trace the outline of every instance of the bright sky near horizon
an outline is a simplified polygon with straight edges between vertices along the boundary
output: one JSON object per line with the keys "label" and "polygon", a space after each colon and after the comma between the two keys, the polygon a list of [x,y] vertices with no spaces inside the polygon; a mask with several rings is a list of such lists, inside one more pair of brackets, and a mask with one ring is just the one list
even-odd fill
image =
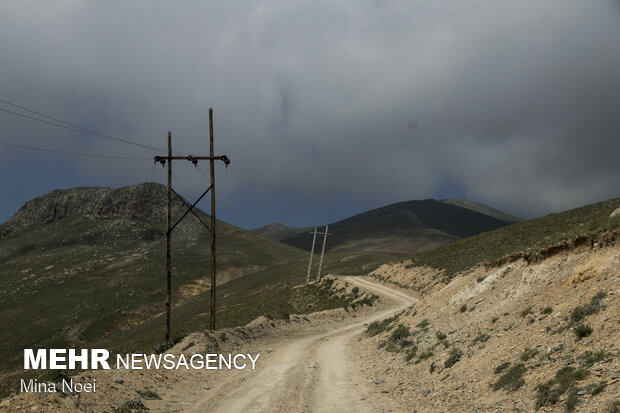
{"label": "bright sky near horizon", "polygon": [[[192,0],[174,2],[146,0],[97,2],[9,0],[0,4],[0,110],[0,142],[63,151],[146,159],[95,158],[30,150],[0,144],[0,182],[3,188],[0,223],[9,218],[24,202],[53,189],[80,186],[123,186],[148,181],[165,183],[165,171],[150,160],[160,152],[16,116],[7,110],[41,118],[5,102],[9,102],[97,131],[144,145],[165,149],[167,130],[172,131],[173,149],[198,155],[208,155],[208,107],[215,108],[215,153],[229,156],[233,170],[217,166],[218,217],[239,226],[252,229],[278,220],[292,227],[329,223],[372,208],[412,199],[463,197],[527,218],[620,196],[620,2],[613,0],[507,0],[470,0],[408,1],[386,0],[217,2]],[[207,187],[208,163],[198,170],[189,163],[176,162],[174,188],[193,200]]]}

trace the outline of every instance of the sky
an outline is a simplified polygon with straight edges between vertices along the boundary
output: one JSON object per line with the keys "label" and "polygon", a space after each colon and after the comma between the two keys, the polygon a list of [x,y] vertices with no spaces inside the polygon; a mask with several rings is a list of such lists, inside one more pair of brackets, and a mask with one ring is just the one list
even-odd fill
{"label": "sky", "polygon": [[[26,201],[54,189],[81,186],[119,187],[144,182],[166,182],[165,169],[152,163],[153,156],[164,154],[167,132],[172,131],[173,150],[208,156],[208,109],[214,107],[215,155],[225,154],[232,160],[229,168],[216,164],[217,217],[247,229],[278,221],[294,227],[325,224],[386,204],[414,199],[464,197],[527,219],[620,196],[620,0],[453,0],[227,1],[55,1],[5,0],[0,5],[0,99],[115,137],[163,150],[148,149],[59,128],[0,111],[0,142],[64,151],[142,158],[134,160],[81,157],[0,146],[0,222],[4,222]],[[199,163],[200,169],[184,161],[175,161],[173,187],[192,201],[207,187],[208,162]],[[26,113],[5,102],[0,109]]]}

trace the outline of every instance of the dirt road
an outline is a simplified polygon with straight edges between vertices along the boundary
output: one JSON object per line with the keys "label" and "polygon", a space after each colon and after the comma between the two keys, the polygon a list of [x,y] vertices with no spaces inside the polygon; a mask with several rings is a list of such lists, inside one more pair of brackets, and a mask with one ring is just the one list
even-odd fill
{"label": "dirt road", "polygon": [[[301,331],[291,336],[275,339],[267,344],[271,347],[262,355],[256,371],[239,371],[221,376],[215,387],[195,388],[195,382],[178,383],[162,395],[164,400],[150,405],[152,411],[223,412],[334,412],[400,410],[386,395],[377,395],[378,391],[368,385],[368,380],[361,375],[356,356],[349,351],[349,343],[364,330],[364,324],[387,317],[412,305],[416,300],[408,295],[386,286],[377,284],[358,277],[342,277],[349,283],[379,295],[384,305],[383,309],[362,317],[348,318],[337,325],[316,329],[310,335]],[[173,403],[164,402],[169,397],[174,398]]]}

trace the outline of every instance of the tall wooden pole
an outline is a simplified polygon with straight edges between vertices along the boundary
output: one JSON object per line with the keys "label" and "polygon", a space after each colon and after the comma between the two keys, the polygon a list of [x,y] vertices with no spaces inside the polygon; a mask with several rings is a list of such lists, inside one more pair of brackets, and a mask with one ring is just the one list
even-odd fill
{"label": "tall wooden pole", "polygon": [[[166,240],[166,266],[167,270],[166,281],[166,298],[165,307],[166,317],[165,336],[166,344],[170,345],[170,321],[171,299],[171,191],[172,169],[172,163],[169,158],[168,163],[167,201]],[[171,132],[168,130],[168,157],[172,156],[171,136]]]}
{"label": "tall wooden pole", "polygon": [[310,279],[311,266],[313,257],[313,255],[315,244],[317,232],[317,227],[315,227],[314,232],[311,251],[310,254],[310,255],[308,268],[306,280],[306,284],[308,284]]}
{"label": "tall wooden pole", "polygon": [[317,275],[317,281],[321,280],[320,279],[321,271],[323,260],[325,249],[326,241],[328,233],[328,226],[325,227],[325,231],[322,249]]}
{"label": "tall wooden pole", "polygon": [[210,330],[215,331],[216,295],[216,228],[215,195],[214,152],[214,148],[213,113],[213,109],[209,108],[209,122],[210,144],[210,166],[211,200],[211,232],[212,236],[211,251],[211,302],[210,325]]}

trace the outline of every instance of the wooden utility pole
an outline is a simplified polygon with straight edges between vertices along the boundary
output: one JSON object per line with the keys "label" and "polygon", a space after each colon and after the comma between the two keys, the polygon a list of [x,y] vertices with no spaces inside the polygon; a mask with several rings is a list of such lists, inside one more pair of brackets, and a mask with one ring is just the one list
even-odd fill
{"label": "wooden utility pole", "polygon": [[[227,167],[230,162],[229,158],[225,155],[219,156],[214,156],[213,133],[213,109],[209,108],[209,116],[210,156],[172,156],[171,132],[168,132],[168,156],[154,156],[155,163],[160,162],[163,166],[168,161],[167,206],[166,241],[166,299],[165,303],[166,311],[166,319],[165,334],[166,344],[170,344],[170,320],[171,298],[171,234],[174,229],[185,217],[188,213],[192,212],[198,219],[212,234],[211,255],[211,305],[210,328],[213,332],[215,328],[215,323],[216,303],[215,299],[216,283],[216,250],[215,246],[216,238],[215,226],[216,222],[215,209],[215,184],[214,161],[219,160],[223,161]],[[186,211],[178,221],[173,225],[171,225],[171,209],[172,191],[178,196],[171,186],[172,174],[172,160],[186,160],[191,162],[195,165],[201,160],[210,160],[210,186],[190,207],[186,201],[179,197],[188,207]],[[210,227],[206,225],[202,219],[192,210],[198,203],[210,190],[211,192],[211,223]]]}
{"label": "wooden utility pole", "polygon": [[308,284],[310,279],[311,266],[313,257],[313,255],[315,244],[317,232],[317,227],[315,227],[313,234],[313,238],[308,267],[306,279],[306,284]]}
{"label": "wooden utility pole", "polygon": [[211,251],[211,298],[210,321],[210,330],[215,331],[216,296],[216,232],[215,228],[216,224],[215,211],[215,194],[214,151],[214,142],[213,138],[214,134],[213,127],[213,109],[209,108],[209,122],[210,144],[210,173],[211,195],[211,232],[212,236]]}
{"label": "wooden utility pole", "polygon": [[[165,311],[166,315],[165,336],[166,345],[170,343],[170,321],[171,299],[171,191],[172,169],[172,162],[168,162],[167,185],[167,213],[166,246],[166,292]],[[168,157],[172,156],[171,136],[171,132],[168,130]]]}
{"label": "wooden utility pole", "polygon": [[321,280],[320,279],[321,271],[324,255],[326,243],[327,236],[328,234],[328,225],[326,225],[325,230],[323,243],[321,255],[318,269],[317,274],[317,281]]}

